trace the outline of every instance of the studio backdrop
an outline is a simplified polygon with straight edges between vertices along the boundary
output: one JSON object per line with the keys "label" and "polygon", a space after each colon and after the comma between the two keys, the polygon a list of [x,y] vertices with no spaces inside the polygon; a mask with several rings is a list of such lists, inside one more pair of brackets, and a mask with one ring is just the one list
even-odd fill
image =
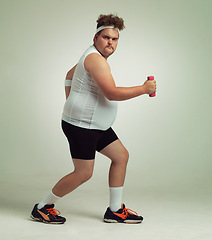
{"label": "studio backdrop", "polygon": [[[125,20],[125,29],[121,32],[117,51],[108,59],[117,86],[132,86],[143,84],[148,75],[154,75],[157,82],[157,97],[151,98],[147,95],[119,103],[119,109],[116,121],[113,126],[115,130],[130,154],[126,184],[138,184],[143,187],[156,186],[183,186],[201,188],[209,187],[211,183],[211,149],[212,123],[211,102],[211,20],[211,0],[186,0],[182,1],[162,0],[101,1],[43,0],[30,1],[24,0],[0,0],[1,34],[1,95],[1,150],[0,183],[20,183],[29,184],[37,179],[43,179],[48,189],[63,175],[73,170],[73,166],[69,153],[68,144],[62,132],[60,125],[62,111],[65,100],[64,87],[64,81],[67,71],[77,63],[82,53],[92,44],[96,26],[96,20],[100,14],[116,13]],[[97,154],[94,176],[96,186],[106,180],[109,162],[106,158]]]}

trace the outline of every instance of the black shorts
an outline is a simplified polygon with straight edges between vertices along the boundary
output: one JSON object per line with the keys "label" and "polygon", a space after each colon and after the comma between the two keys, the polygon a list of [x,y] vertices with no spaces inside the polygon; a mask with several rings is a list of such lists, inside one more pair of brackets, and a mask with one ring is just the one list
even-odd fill
{"label": "black shorts", "polygon": [[62,127],[63,131],[67,138],[69,143],[71,155],[73,159],[74,158],[88,160],[95,159],[95,154],[97,150],[99,152],[111,143],[118,139],[118,138],[116,134],[113,130],[114,129],[110,128],[104,131],[105,130],[99,130],[82,128],[77,126],[75,126],[64,121],[62,121]]}

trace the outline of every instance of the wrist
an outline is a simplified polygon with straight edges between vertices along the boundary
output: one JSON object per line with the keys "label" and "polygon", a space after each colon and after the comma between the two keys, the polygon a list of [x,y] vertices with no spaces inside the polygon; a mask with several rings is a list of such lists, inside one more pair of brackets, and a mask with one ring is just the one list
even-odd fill
{"label": "wrist", "polygon": [[148,94],[148,92],[145,84],[144,84],[142,85],[141,86],[141,90],[142,94]]}

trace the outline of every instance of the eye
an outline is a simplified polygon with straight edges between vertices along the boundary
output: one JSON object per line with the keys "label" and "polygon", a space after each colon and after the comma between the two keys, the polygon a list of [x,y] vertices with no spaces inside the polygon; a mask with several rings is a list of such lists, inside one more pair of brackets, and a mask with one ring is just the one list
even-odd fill
{"label": "eye", "polygon": [[104,39],[109,39],[109,37],[107,36],[103,36]]}

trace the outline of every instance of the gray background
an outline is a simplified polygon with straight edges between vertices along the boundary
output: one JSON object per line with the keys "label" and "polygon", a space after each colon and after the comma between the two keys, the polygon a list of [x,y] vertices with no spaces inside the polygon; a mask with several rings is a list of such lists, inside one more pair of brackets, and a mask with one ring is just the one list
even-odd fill
{"label": "gray background", "polygon": [[[67,71],[76,64],[80,56],[93,42],[97,17],[101,14],[115,13],[124,18],[126,27],[121,33],[117,51],[109,60],[117,86],[130,86],[142,84],[148,75],[154,75],[158,85],[156,98],[145,96],[119,103],[119,112],[113,127],[130,153],[130,159],[125,187],[124,199],[136,207],[151,209],[158,204],[158,199],[174,201],[176,193],[181,204],[191,204],[196,200],[201,207],[206,206],[205,211],[211,219],[211,178],[211,123],[212,119],[211,106],[211,82],[210,78],[212,46],[211,21],[212,5],[210,0],[190,0],[178,1],[158,0],[138,1],[134,0],[110,1],[105,2],[99,1],[38,0],[34,1],[30,0],[4,1],[0,0],[1,36],[1,93],[1,151],[0,184],[1,189],[0,206],[6,212],[18,211],[21,217],[31,211],[32,206],[42,198],[62,176],[73,170],[67,142],[60,128],[60,120],[65,99],[64,90],[64,79]],[[59,203],[58,206],[66,211],[69,205],[82,207],[87,201],[93,210],[97,204],[103,213],[108,203],[107,173],[110,161],[97,153],[94,176],[90,181]],[[204,230],[200,238],[195,236],[191,239],[207,239],[210,234]],[[147,234],[145,239],[155,239]],[[188,236],[177,239],[190,239]],[[17,234],[12,239],[18,239]],[[74,210],[70,211],[70,218]]]}

